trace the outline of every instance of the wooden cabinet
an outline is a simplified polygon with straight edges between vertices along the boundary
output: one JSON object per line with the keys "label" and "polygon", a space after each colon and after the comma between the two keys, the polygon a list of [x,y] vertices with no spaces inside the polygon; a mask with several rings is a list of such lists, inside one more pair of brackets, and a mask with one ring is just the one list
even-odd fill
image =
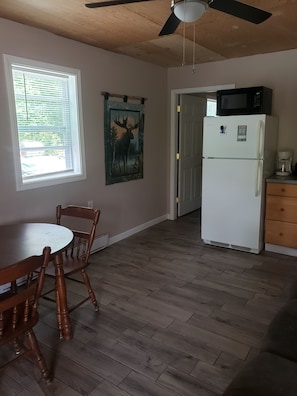
{"label": "wooden cabinet", "polygon": [[265,238],[265,243],[297,249],[297,184],[273,183],[267,183],[266,202]]}

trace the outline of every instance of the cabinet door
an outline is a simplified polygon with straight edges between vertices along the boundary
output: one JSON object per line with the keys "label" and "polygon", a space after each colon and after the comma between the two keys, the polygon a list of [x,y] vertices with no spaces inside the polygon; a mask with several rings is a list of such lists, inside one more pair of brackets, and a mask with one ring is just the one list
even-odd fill
{"label": "cabinet door", "polygon": [[297,223],[297,198],[270,195],[267,195],[266,200],[266,219],[282,221],[292,223]]}
{"label": "cabinet door", "polygon": [[268,220],[266,220],[265,235],[265,243],[276,245],[285,246],[291,248],[297,248],[297,224],[283,222]]}

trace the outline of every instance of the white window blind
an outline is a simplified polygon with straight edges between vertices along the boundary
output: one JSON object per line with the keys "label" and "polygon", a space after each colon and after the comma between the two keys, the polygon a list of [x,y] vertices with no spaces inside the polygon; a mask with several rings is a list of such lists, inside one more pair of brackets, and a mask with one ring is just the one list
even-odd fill
{"label": "white window blind", "polygon": [[24,186],[34,186],[69,181],[75,176],[84,176],[83,150],[82,137],[80,121],[80,110],[78,104],[78,72],[70,72],[60,71],[58,65],[56,70],[52,65],[42,64],[35,65],[32,61],[28,62],[12,59],[8,56],[9,69],[13,94],[14,109],[12,126],[15,126],[15,150],[18,154],[16,164],[18,171],[17,179],[20,189]]}

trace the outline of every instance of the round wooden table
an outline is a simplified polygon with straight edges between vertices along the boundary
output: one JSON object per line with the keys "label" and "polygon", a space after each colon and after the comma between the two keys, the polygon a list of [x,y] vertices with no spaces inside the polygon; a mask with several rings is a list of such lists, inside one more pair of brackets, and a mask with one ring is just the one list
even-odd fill
{"label": "round wooden table", "polygon": [[58,323],[62,323],[62,328],[59,330],[60,336],[69,341],[72,337],[72,333],[67,304],[67,298],[63,267],[63,261],[61,253],[69,246],[73,239],[73,234],[71,230],[63,226],[54,224],[44,223],[19,223],[21,224],[0,225],[0,232],[1,253],[0,258],[0,269],[7,267],[19,261],[31,256],[37,255],[41,255],[45,246],[51,247],[51,255],[55,266],[56,276],[56,284],[60,306],[60,312],[57,312],[58,317]]}

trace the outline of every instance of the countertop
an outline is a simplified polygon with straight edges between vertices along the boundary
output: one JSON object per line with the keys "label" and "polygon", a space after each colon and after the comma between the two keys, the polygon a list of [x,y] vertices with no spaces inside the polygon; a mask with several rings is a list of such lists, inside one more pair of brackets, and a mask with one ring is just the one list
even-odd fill
{"label": "countertop", "polygon": [[266,179],[266,182],[273,183],[294,184],[297,184],[297,175],[283,176],[272,175]]}

